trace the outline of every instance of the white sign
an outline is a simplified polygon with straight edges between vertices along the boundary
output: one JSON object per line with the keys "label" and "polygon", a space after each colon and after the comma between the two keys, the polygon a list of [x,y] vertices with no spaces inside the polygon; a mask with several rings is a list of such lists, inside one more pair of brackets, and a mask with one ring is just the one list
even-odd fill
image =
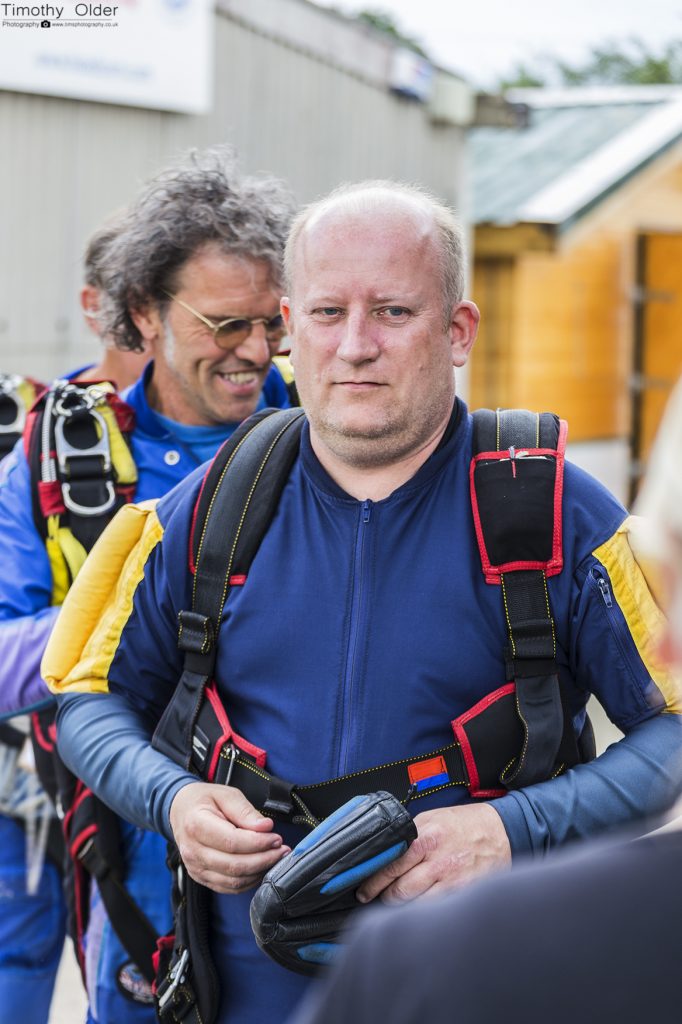
{"label": "white sign", "polygon": [[0,89],[190,113],[208,113],[212,100],[213,62],[213,0],[107,0],[103,2],[20,0],[0,0]]}

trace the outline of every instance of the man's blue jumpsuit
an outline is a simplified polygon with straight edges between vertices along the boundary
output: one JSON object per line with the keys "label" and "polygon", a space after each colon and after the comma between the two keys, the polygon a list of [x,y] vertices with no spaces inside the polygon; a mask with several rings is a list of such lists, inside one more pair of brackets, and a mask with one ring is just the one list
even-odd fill
{"label": "man's blue jumpsuit", "polygon": [[[4,565],[0,583],[0,716],[41,707],[52,700],[39,673],[40,660],[58,610],[51,606],[52,577],[45,548],[32,520],[30,474],[21,441],[3,463],[0,487],[0,564]],[[64,939],[65,915],[59,872],[49,859],[45,863],[37,895],[26,896],[26,843],[23,831],[15,820],[0,815],[0,1019],[25,1024],[45,1024]],[[148,366],[142,378],[123,395],[135,413],[136,425],[132,437],[132,453],[139,473],[135,501],[162,496],[206,460],[233,431],[235,423],[214,428],[192,427],[173,423],[153,412],[144,393],[153,368]],[[94,888],[86,958],[91,1019],[101,1024],[151,1024],[156,1019],[152,1007],[130,1001],[120,987],[136,983],[132,970],[124,966],[129,960],[108,923],[98,893]],[[169,877],[165,867],[165,841],[159,835],[124,824],[128,888],[156,927],[166,930],[170,922]],[[289,406],[288,392],[279,372],[273,367],[268,375],[259,406]]]}
{"label": "man's blue jumpsuit", "polygon": [[[267,752],[267,768],[278,777],[298,783],[310,783],[428,752],[453,741],[450,721],[506,682],[503,654],[506,632],[500,589],[484,582],[475,537],[468,483],[472,423],[460,401],[441,446],[407,482],[382,501],[357,501],[341,490],[317,461],[304,427],[301,451],[244,585],[232,589],[221,625],[215,677],[235,732]],[[564,481],[563,530],[564,570],[547,581],[556,628],[558,669],[567,690],[577,732],[582,727],[588,695],[594,693],[626,737],[591,764],[493,802],[508,832],[514,856],[540,853],[571,838],[587,836],[669,806],[682,787],[679,683],[656,663],[651,635],[657,610],[629,546],[625,511],[596,481],[569,464]],[[153,508],[124,508],[103,538],[98,554],[101,567],[128,556],[122,577],[107,595],[107,621],[83,623],[97,566],[92,559],[73,588],[43,666],[49,685],[64,693],[58,719],[61,754],[105,800],[132,820],[169,836],[169,808],[176,791],[194,778],[150,747],[149,737],[179,678],[182,659],[177,647],[177,612],[191,606],[191,578],[186,559],[190,527],[203,472],[197,472]],[[232,896],[212,894],[212,944],[222,988],[221,1024],[253,1024],[284,1019],[309,981],[268,960],[257,948],[248,924],[249,893]],[[464,786],[445,786],[409,804],[413,813],[470,799]],[[128,552],[121,551],[123,526],[138,537]],[[302,833],[276,825],[290,844]]]}

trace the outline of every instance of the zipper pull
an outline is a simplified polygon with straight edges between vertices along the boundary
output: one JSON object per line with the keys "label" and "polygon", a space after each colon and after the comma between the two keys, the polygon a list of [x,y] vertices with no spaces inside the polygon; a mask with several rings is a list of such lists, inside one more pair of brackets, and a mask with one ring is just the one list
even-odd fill
{"label": "zipper pull", "polygon": [[508,450],[509,456],[511,461],[512,473],[513,478],[516,478],[516,466],[515,462],[516,456],[516,451],[515,446],[511,445]]}
{"label": "zipper pull", "polygon": [[603,600],[608,609],[612,607],[613,603],[609,586],[605,579],[601,575],[597,575],[598,586]]}
{"label": "zipper pull", "polygon": [[367,499],[363,502],[362,509],[362,520],[365,524],[369,523],[371,515],[371,509],[372,505],[371,500]]}

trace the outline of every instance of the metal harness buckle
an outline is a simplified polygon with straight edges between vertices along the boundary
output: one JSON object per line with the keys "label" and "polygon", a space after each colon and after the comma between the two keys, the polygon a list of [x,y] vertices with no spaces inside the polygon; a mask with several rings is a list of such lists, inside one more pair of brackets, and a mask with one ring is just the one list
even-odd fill
{"label": "metal harness buckle", "polygon": [[[57,417],[55,428],[55,446],[58,465],[63,476],[71,477],[71,463],[75,460],[100,456],[102,459],[102,473],[109,473],[112,465],[108,429],[103,417],[95,407],[107,399],[105,392],[97,388],[84,389],[69,383],[61,392],[55,403],[54,410]],[[100,504],[86,506],[75,500],[71,495],[72,483],[66,481],[62,485],[62,495],[66,508],[77,515],[86,516],[96,516],[104,514],[114,506],[116,499],[115,489],[111,480],[102,480],[107,495]],[[86,412],[98,427],[99,439],[87,449],[74,446],[66,437],[65,430],[74,417]]]}
{"label": "metal harness buckle", "polygon": [[165,990],[158,998],[158,1009],[161,1013],[170,999],[171,999],[178,988],[185,980],[190,957],[189,950],[185,949],[177,962],[169,971],[169,982],[168,986]]}
{"label": "metal harness buckle", "polygon": [[26,410],[24,404],[18,394],[18,388],[21,382],[22,378],[16,375],[0,374],[0,401],[4,405],[13,404],[15,408],[15,416],[11,422],[0,422],[0,433],[23,433],[26,421]]}

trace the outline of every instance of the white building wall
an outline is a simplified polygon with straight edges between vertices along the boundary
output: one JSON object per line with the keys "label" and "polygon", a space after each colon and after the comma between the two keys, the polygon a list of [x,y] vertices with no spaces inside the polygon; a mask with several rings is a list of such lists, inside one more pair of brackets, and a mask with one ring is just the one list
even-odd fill
{"label": "white building wall", "polygon": [[[456,207],[460,201],[465,126],[431,119],[428,106],[394,95],[387,85],[392,45],[343,18],[304,0],[220,0],[215,19],[215,100],[211,114],[196,116],[0,91],[0,138],[4,158],[0,162],[0,370],[33,374],[44,380],[95,358],[94,341],[84,328],[77,301],[81,280],[80,260],[88,237],[108,215],[128,202],[145,179],[186,148],[230,141],[238,149],[245,169],[271,171],[286,179],[301,202],[308,201],[343,181],[383,176],[422,183]],[[467,88],[453,78],[454,87]]]}

